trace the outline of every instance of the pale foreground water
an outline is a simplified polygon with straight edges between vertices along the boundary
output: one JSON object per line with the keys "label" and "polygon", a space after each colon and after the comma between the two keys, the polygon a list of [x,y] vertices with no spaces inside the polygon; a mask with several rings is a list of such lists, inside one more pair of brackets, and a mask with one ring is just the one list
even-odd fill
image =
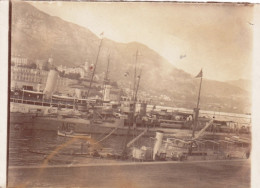
{"label": "pale foreground water", "polygon": [[[121,155],[127,139],[128,141],[134,138],[134,135],[130,135],[126,139],[126,136],[120,136],[112,135],[93,147],[87,139],[74,139],[66,137],[58,136],[57,132],[53,131],[39,130],[10,130],[9,137],[9,156],[8,158],[9,166],[19,166],[42,165],[46,160],[48,165],[71,164],[75,164],[97,162],[101,162],[105,159],[99,159],[97,160],[87,154],[89,153],[93,153],[95,149],[101,154],[104,153],[108,153],[117,155]],[[143,137],[134,144],[139,147],[143,145],[148,146],[152,146],[154,141],[153,139],[147,137]],[[92,134],[91,139],[92,143],[103,139],[108,133],[102,134]]]}
{"label": "pale foreground water", "polygon": [[72,166],[68,167],[62,166],[46,168],[10,168],[8,175],[8,183],[9,187],[80,187],[129,188],[156,188],[160,187],[179,188],[250,188],[250,160],[242,160],[240,161],[207,161],[199,162],[174,162],[136,163],[112,165],[92,165]]}
{"label": "pale foreground water", "polygon": [[[98,159],[85,155],[87,148],[82,151],[82,144],[87,145],[87,141],[81,140],[77,140],[70,142],[71,138],[59,137],[55,131],[25,130],[19,131],[15,130],[11,130],[9,140],[9,155],[8,186],[11,187],[106,187],[130,188],[163,187],[198,188],[196,187],[215,188],[231,187],[238,188],[246,188],[250,187],[250,168],[251,170],[250,160],[207,161],[161,162],[139,162],[133,163],[112,159]],[[114,136],[102,142],[100,146],[105,149],[113,148],[114,151],[121,153],[124,146],[125,137],[121,136]],[[141,145],[145,143],[145,145],[152,146],[151,138],[142,138],[137,144]],[[101,139],[105,135],[92,135],[93,139],[97,140]]]}

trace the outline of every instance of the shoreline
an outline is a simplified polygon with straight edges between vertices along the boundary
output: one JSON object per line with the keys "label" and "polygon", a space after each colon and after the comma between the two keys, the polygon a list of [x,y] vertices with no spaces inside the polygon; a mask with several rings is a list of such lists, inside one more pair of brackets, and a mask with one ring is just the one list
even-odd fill
{"label": "shoreline", "polygon": [[120,166],[139,165],[149,165],[168,164],[183,164],[202,163],[213,163],[220,162],[218,163],[225,162],[231,162],[229,161],[236,162],[251,162],[251,159],[226,159],[222,160],[200,160],[172,161],[137,161],[139,162],[133,161],[124,161],[124,162],[113,160],[106,160],[105,162],[97,163],[75,164],[61,165],[42,165],[22,166],[10,166],[9,165],[8,170],[15,169],[28,169],[47,168],[62,168],[66,167],[68,168],[79,167],[98,166]]}

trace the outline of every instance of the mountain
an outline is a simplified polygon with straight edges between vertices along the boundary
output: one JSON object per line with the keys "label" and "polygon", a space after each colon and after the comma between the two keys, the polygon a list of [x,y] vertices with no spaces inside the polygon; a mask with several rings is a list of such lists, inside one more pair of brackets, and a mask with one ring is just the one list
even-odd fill
{"label": "mountain", "polygon": [[237,79],[239,80],[235,80],[227,81],[228,84],[238,87],[249,92],[253,91],[252,90],[252,82],[251,80],[241,79]]}
{"label": "mountain", "polygon": [[[82,65],[86,61],[95,63],[101,40],[88,29],[72,23],[63,20],[57,17],[51,16],[24,2],[12,2],[11,52],[11,54],[18,54],[32,60],[41,59],[46,59],[52,56],[56,65],[65,65],[69,67]],[[129,82],[133,80],[133,72],[134,68],[136,51],[138,50],[137,62],[137,66],[142,65],[142,75],[140,85],[140,93],[145,92],[156,101],[160,99],[159,95],[165,95],[173,99],[166,104],[178,107],[183,107],[192,108],[196,105],[199,83],[200,79],[196,79],[191,75],[175,67],[156,52],[145,45],[136,42],[128,43],[120,43],[104,38],[101,46],[96,73],[100,74],[105,71],[109,54],[110,56],[110,78],[117,81],[121,87],[129,87]],[[249,92],[242,88],[237,87],[227,83],[211,80],[203,79],[202,87],[201,108],[207,110],[213,110],[218,106],[223,106],[223,111],[242,112],[247,111],[251,104]],[[130,72],[130,77],[123,77],[126,71]]]}

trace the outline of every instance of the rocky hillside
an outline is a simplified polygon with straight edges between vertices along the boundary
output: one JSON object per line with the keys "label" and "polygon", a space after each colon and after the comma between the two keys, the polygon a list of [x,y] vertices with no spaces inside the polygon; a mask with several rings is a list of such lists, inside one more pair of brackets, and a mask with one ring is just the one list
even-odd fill
{"label": "rocky hillside", "polygon": [[252,90],[252,82],[253,81],[244,79],[240,79],[238,80],[233,80],[226,82],[229,84],[240,88],[249,92],[253,91]]}
{"label": "rocky hillside", "polygon": [[[69,67],[81,65],[86,61],[91,62],[95,62],[100,41],[100,39],[88,29],[52,16],[40,11],[28,3],[22,2],[12,2],[11,54],[20,55],[34,60],[39,59],[46,59],[52,56],[56,65],[65,65]],[[133,74],[136,50],[139,50],[137,66],[142,65],[142,75],[140,89],[148,92],[152,95],[157,96],[164,94],[168,96],[173,100],[167,104],[183,107],[193,108],[197,97],[199,83],[199,79],[195,79],[194,75],[190,75],[182,70],[178,69],[171,64],[157,53],[146,46],[137,42],[127,43],[118,43],[104,37],[97,67],[97,72],[101,73],[105,71],[109,53],[110,55],[110,75],[111,79],[115,80],[123,87],[127,87]],[[215,106],[223,105],[223,111],[246,112],[250,106],[250,96],[247,90],[227,83],[203,79],[201,104],[203,109],[214,110]],[[130,71],[130,76],[126,78],[123,73]]]}

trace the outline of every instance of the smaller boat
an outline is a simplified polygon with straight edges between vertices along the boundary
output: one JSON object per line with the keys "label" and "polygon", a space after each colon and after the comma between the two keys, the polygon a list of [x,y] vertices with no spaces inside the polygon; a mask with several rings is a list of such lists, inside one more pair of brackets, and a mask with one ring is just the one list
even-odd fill
{"label": "smaller boat", "polygon": [[58,136],[61,136],[75,138],[83,138],[81,139],[91,138],[91,135],[90,134],[78,133],[77,133],[72,130],[68,131],[64,130],[58,130],[57,133]]}

